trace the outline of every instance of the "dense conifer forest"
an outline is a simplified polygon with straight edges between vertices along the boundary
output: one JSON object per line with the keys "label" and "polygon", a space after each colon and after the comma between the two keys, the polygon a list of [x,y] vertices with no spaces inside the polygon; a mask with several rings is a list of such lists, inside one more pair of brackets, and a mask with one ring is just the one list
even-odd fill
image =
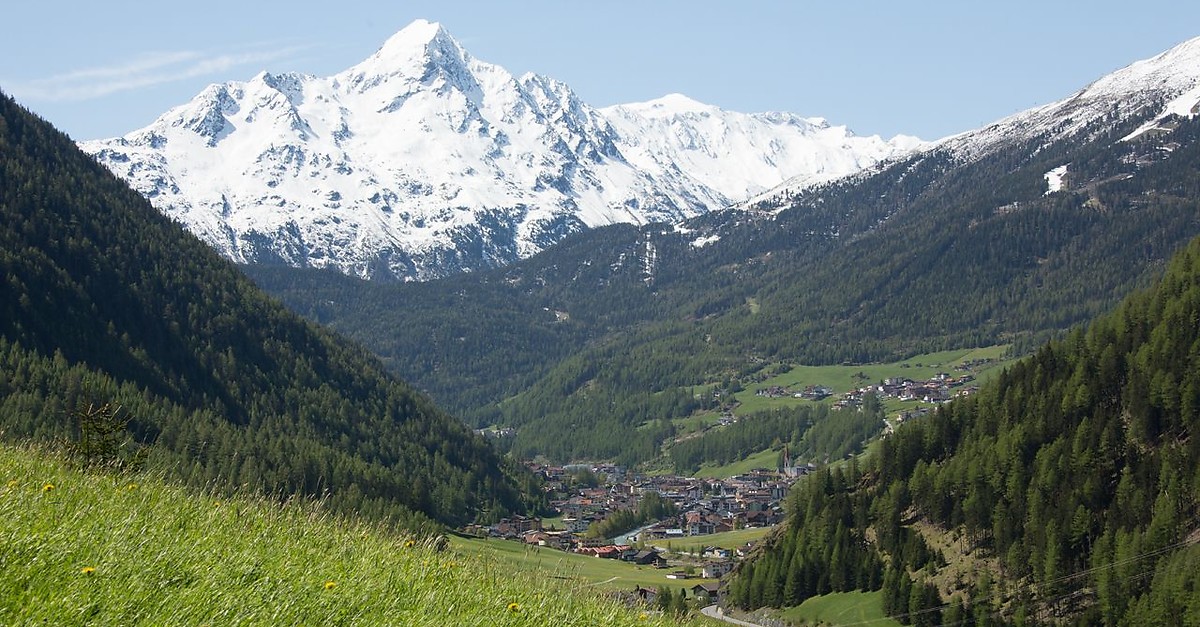
{"label": "dense conifer forest", "polygon": [[801,482],[789,499],[789,523],[758,556],[739,571],[729,588],[731,602],[744,607],[794,605],[815,594],[856,589],[882,589],[886,612],[914,624],[999,624],[1030,620],[1093,624],[1196,624],[1200,614],[1200,433],[1200,238],[1176,255],[1165,275],[1152,288],[1127,298],[1111,313],[1037,350],[975,396],[956,401],[899,429],[863,461],[825,469]]}
{"label": "dense conifer forest", "polygon": [[391,374],[369,353],[294,315],[259,290],[232,265],[162,215],[53,128],[2,95],[0,105],[0,433],[4,438],[70,441],[79,438],[78,415],[89,407],[119,407],[128,425],[127,449],[145,448],[147,462],[173,480],[217,490],[246,489],[283,497],[295,494],[322,499],[334,510],[390,518],[414,527],[431,520],[455,525],[524,510],[538,502],[523,471],[509,466],[487,443]]}

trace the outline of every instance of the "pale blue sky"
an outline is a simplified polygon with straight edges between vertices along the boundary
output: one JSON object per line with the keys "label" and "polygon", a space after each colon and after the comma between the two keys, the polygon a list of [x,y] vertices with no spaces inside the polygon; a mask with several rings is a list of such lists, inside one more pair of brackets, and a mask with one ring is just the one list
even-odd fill
{"label": "pale blue sky", "polygon": [[120,135],[147,124],[169,108],[186,102],[210,83],[249,79],[261,70],[331,75],[366,58],[395,32],[419,17],[439,22],[477,58],[503,66],[516,76],[529,70],[567,82],[586,101],[597,106],[652,99],[674,91],[736,112],[788,111],[846,125],[861,135],[906,133],[930,139],[975,128],[1017,111],[1063,98],[1100,76],[1200,35],[1200,2],[1010,0],[1005,2],[937,1],[762,1],[654,0],[406,1],[206,0],[198,2],[25,0],[8,4],[0,45],[0,88],[78,140]]}

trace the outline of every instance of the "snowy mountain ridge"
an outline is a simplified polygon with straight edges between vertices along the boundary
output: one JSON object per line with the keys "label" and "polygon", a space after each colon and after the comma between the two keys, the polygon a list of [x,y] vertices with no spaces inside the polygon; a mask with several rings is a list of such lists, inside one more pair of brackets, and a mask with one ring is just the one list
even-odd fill
{"label": "snowy mountain ridge", "polygon": [[1043,136],[1049,141],[1073,135],[1107,118],[1110,122],[1101,128],[1111,128],[1124,121],[1154,111],[1156,121],[1176,111],[1180,106],[1171,102],[1182,98],[1191,102],[1186,108],[1195,108],[1200,102],[1200,37],[1182,43],[1152,58],[1138,61],[1098,79],[1066,99],[1028,110],[1000,120],[984,128],[943,139],[929,146],[945,146],[964,158],[987,152],[1000,143],[1018,141]]}
{"label": "snowy mountain ridge", "polygon": [[[1172,116],[1193,117],[1200,113],[1200,36],[1182,43],[1152,58],[1138,61],[1098,79],[1067,98],[1011,115],[987,126],[927,143],[916,149],[924,152],[947,151],[959,162],[973,161],[988,155],[1005,146],[1038,138],[1046,144],[1073,136],[1088,129],[1094,132],[1105,132],[1129,120],[1146,116],[1151,118],[1121,141],[1129,141],[1150,132],[1168,133],[1173,129]],[[801,178],[789,181],[740,203],[739,208],[752,206],[762,209],[785,205],[788,198],[811,185],[810,181]],[[1060,186],[1070,167],[1064,164],[1048,175],[1049,187]],[[869,173],[864,170],[859,177]]]}
{"label": "snowy mountain ridge", "polygon": [[247,81],[210,85],[190,102],[168,111],[150,125],[120,138],[85,142],[80,145],[147,197],[157,207],[235,261],[335,268],[363,278],[418,280],[501,265],[536,253],[572,232],[613,223],[674,222],[729,205],[793,178],[806,184],[835,179],[923,145],[917,138],[855,137],[847,128],[785,113],[744,114],[722,110],[675,94],[645,103],[596,108],[582,101],[566,84],[536,74],[513,77],[506,69],[475,59],[438,24],[419,20],[399,31],[366,60],[331,77],[262,73]]}

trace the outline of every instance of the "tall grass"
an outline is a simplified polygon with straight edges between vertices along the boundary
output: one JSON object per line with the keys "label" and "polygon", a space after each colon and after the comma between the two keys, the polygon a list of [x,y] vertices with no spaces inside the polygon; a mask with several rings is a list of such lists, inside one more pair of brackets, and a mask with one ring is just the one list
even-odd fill
{"label": "tall grass", "polygon": [[85,473],[52,455],[20,447],[0,446],[0,625],[667,625],[676,621],[588,592],[581,583],[508,572],[497,560],[460,554],[376,525],[332,518],[312,503],[274,504],[251,498],[222,499],[189,493],[146,477]]}

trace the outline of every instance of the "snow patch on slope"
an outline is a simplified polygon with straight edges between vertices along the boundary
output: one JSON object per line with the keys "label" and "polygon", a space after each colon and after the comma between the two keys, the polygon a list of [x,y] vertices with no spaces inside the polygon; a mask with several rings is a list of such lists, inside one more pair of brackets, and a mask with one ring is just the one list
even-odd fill
{"label": "snow patch on slope", "polygon": [[1200,114],[1200,84],[1167,103],[1160,114],[1120,140],[1127,142],[1155,132],[1166,133],[1173,131],[1175,127],[1169,120],[1174,117],[1190,119]]}
{"label": "snow patch on slope", "polygon": [[1064,178],[1068,170],[1068,165],[1061,165],[1045,173],[1044,177],[1047,182],[1047,190],[1045,196],[1063,190]]}

